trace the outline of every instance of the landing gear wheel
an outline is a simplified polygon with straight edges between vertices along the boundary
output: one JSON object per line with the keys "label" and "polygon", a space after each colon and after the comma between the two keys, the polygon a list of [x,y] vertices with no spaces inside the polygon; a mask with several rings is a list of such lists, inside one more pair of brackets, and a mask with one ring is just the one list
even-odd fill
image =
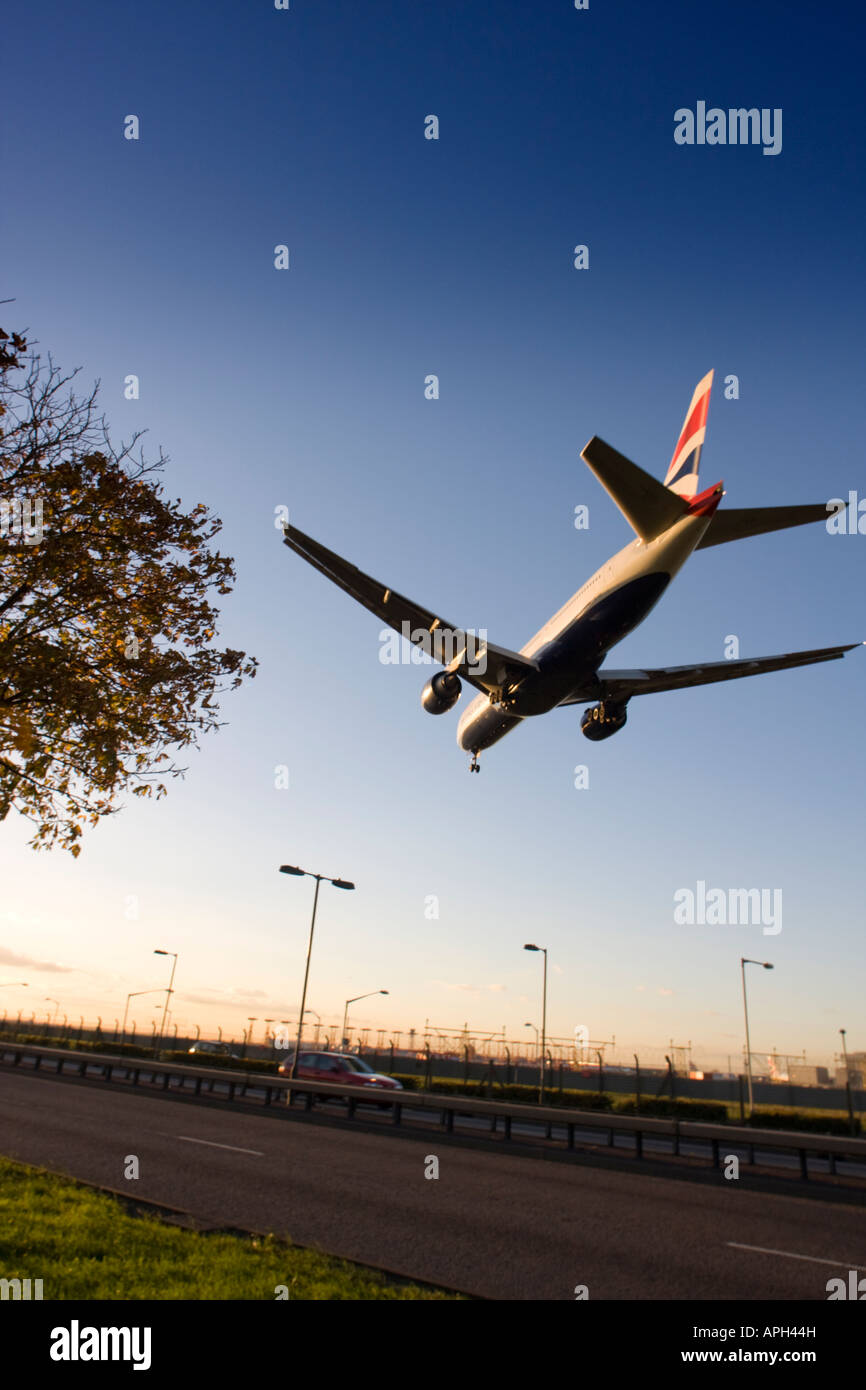
{"label": "landing gear wheel", "polygon": [[473,749],[472,758],[470,765],[470,772],[476,773],[480,772],[480,767],[478,761],[478,751]]}

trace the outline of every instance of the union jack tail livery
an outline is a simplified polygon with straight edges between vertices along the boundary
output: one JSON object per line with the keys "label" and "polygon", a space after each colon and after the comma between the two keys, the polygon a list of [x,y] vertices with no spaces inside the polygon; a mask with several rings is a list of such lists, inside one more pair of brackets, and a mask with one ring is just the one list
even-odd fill
{"label": "union jack tail livery", "polygon": [[709,401],[713,378],[712,369],[696,387],[683,424],[665,480],[665,486],[679,495],[688,498],[694,497],[698,491],[698,476],[701,451],[705,438]]}

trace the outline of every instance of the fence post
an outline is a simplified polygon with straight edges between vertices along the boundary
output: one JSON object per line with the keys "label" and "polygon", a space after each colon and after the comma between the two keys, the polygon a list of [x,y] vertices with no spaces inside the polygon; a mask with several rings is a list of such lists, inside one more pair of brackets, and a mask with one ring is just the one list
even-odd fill
{"label": "fence post", "polygon": [[745,1125],[745,1108],[744,1085],[744,1079],[741,1073],[738,1076],[739,1104],[740,1114],[740,1123]]}
{"label": "fence post", "polygon": [[429,1042],[425,1042],[425,1049],[426,1056],[425,1061],[425,1090],[430,1090],[431,1086],[431,1052]]}
{"label": "fence post", "polygon": [[638,1055],[633,1053],[635,1064],[635,1113],[639,1115],[640,1111],[641,1092],[640,1067]]}

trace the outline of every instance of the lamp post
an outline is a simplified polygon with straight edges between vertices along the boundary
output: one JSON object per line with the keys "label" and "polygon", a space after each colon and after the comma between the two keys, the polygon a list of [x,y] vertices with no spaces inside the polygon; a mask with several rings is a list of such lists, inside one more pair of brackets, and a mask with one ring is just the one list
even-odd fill
{"label": "lamp post", "polygon": [[153,952],[156,954],[173,957],[173,963],[171,971],[170,980],[167,992],[159,1036],[160,1044],[163,1039],[169,1004],[173,991],[173,983],[178,956],[177,953],[158,949]]}
{"label": "lamp post", "polygon": [[351,1003],[376,995],[389,995],[389,990],[379,989],[381,990],[373,991],[346,1000],[344,1010],[342,1034],[342,1046],[348,1046],[347,1027],[347,1020],[349,1007]]}
{"label": "lamp post", "polygon": [[543,974],[542,1028],[541,1033],[541,1047],[539,1093],[539,1103],[543,1103],[545,1085],[546,1015],[547,993],[547,974],[548,950],[532,943],[524,944],[524,950],[535,952],[542,952],[544,957]]}
{"label": "lamp post", "polygon": [[340,879],[335,879],[322,875],[309,872],[295,866],[282,865],[279,872],[297,876],[308,876],[314,878],[316,882],[309,937],[295,1051],[290,1072],[290,1079],[295,1079],[300,1051],[306,997],[320,883],[324,880],[330,882],[334,887],[349,891],[354,890],[354,883]]}
{"label": "lamp post", "polygon": [[129,1004],[131,998],[150,993],[157,992],[161,993],[165,992],[163,988],[157,989],[155,988],[146,990],[130,992],[127,996],[123,1019],[122,1036],[125,1042],[126,1026]]}
{"label": "lamp post", "polygon": [[531,1022],[526,1022],[524,1026],[533,1029],[535,1034],[536,1046],[536,1057],[537,1059],[539,1044],[539,1031],[537,1026]]}
{"label": "lamp post", "polygon": [[746,986],[745,965],[749,963],[759,965],[766,969],[774,969],[773,963],[752,960],[747,958],[741,958],[741,967],[746,1043],[746,1051],[748,1086],[749,1108],[750,1117],[753,1109],[753,1086],[751,1062],[751,1054]]}
{"label": "lamp post", "polygon": [[846,1084],[848,1084],[850,1079],[849,1074],[849,1067],[846,1040],[846,1029],[842,1028],[839,1030],[842,1040],[843,1055],[845,1070]]}
{"label": "lamp post", "polygon": [[52,1023],[56,1022],[57,1013],[60,1007],[59,1001],[58,1001],[52,997],[46,996],[45,998],[45,1002],[51,1002],[56,1005],[54,1016]]}

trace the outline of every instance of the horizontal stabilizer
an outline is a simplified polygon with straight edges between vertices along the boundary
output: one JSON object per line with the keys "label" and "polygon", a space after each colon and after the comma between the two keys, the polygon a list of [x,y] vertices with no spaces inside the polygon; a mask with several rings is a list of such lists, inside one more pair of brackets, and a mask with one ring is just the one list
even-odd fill
{"label": "horizontal stabilizer", "polygon": [[686,514],[687,503],[658,480],[610,446],[601,438],[594,436],[581,452],[581,456],[603,486],[638,536],[645,542],[653,540]]}
{"label": "horizontal stabilizer", "polygon": [[739,539],[827,519],[830,514],[825,504],[812,504],[777,507],[742,509],[720,509],[716,511],[705,533],[696,548],[704,548]]}
{"label": "horizontal stabilizer", "polygon": [[841,658],[861,643],[855,643],[822,649],[815,649],[766,657],[726,660],[676,667],[630,670],[601,669],[587,690],[575,690],[561,705],[585,703],[600,698],[622,703],[637,695],[665,692],[813,664]]}

